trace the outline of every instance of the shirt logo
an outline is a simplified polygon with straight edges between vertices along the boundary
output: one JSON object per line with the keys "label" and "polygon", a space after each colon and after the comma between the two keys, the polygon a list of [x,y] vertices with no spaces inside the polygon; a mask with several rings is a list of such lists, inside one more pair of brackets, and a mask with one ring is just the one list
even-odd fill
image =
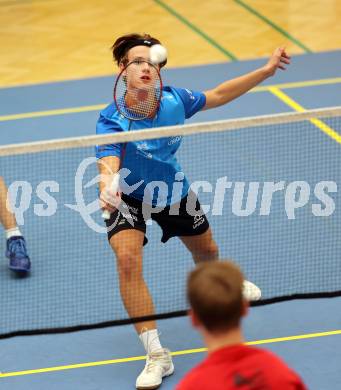
{"label": "shirt logo", "polygon": [[191,100],[195,100],[195,98],[191,90],[187,89],[185,89],[189,96]]}
{"label": "shirt logo", "polygon": [[182,137],[183,136],[175,136],[177,137],[173,137],[169,140],[168,145],[170,146],[176,143],[181,141]]}
{"label": "shirt logo", "polygon": [[148,146],[146,142],[144,142],[140,143],[137,147],[137,149],[142,150],[148,150]]}

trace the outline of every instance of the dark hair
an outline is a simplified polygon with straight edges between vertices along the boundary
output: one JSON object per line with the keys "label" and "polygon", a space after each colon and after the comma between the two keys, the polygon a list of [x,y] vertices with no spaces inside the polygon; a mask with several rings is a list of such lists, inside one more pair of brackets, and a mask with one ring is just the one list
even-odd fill
{"label": "dark hair", "polygon": [[187,283],[187,298],[194,313],[202,324],[208,331],[217,332],[228,330],[238,326],[242,317],[244,304],[243,293],[242,295],[244,277],[240,269],[233,263],[229,261],[210,261],[198,265],[189,275]]}
{"label": "dark hair", "polygon": [[[113,57],[118,65],[122,62],[125,63],[127,62],[127,53],[132,47],[140,45],[144,45],[150,47],[156,44],[162,44],[159,40],[146,33],[142,34],[134,33],[124,35],[120,37],[116,40],[111,48],[112,49]],[[160,67],[163,67],[167,62],[167,58],[165,61],[159,64]]]}

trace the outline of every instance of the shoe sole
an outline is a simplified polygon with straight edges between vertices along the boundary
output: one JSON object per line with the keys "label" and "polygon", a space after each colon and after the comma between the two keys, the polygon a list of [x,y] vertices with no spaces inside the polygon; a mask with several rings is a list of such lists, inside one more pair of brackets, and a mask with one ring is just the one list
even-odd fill
{"label": "shoe sole", "polygon": [[19,275],[23,276],[28,274],[30,270],[25,269],[21,268],[13,267],[9,267],[10,270],[15,273]]}
{"label": "shoe sole", "polygon": [[[141,387],[141,386],[135,388],[138,390],[154,390],[160,387],[162,383],[162,381],[157,385],[145,387]],[[172,365],[168,371],[164,374],[162,378],[172,375],[174,372],[174,366],[172,363]]]}

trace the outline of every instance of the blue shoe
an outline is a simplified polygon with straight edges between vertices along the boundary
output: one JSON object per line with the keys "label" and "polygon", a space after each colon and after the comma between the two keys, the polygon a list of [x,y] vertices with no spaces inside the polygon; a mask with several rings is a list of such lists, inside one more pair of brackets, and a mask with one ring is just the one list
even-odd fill
{"label": "blue shoe", "polygon": [[21,236],[14,236],[7,240],[7,246],[6,255],[9,259],[9,268],[13,271],[21,274],[25,274],[30,271],[31,265],[29,257],[27,253],[26,244],[25,239]]}

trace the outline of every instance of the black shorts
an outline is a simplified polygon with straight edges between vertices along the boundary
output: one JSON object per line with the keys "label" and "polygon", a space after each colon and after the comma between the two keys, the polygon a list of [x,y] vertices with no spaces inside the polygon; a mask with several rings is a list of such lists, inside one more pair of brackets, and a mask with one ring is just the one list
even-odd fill
{"label": "black shorts", "polygon": [[[190,192],[187,196],[182,199],[179,203],[166,207],[162,209],[154,208],[134,198],[123,194],[122,196],[121,211],[117,210],[111,214],[110,219],[106,221],[108,238],[109,241],[113,235],[121,231],[131,229],[136,229],[146,234],[146,221],[150,219],[156,221],[163,231],[161,242],[165,243],[171,238],[177,236],[191,236],[203,234],[208,230],[209,226],[208,220],[202,210],[199,202],[194,193]],[[144,246],[148,241],[145,235],[144,240]]]}

